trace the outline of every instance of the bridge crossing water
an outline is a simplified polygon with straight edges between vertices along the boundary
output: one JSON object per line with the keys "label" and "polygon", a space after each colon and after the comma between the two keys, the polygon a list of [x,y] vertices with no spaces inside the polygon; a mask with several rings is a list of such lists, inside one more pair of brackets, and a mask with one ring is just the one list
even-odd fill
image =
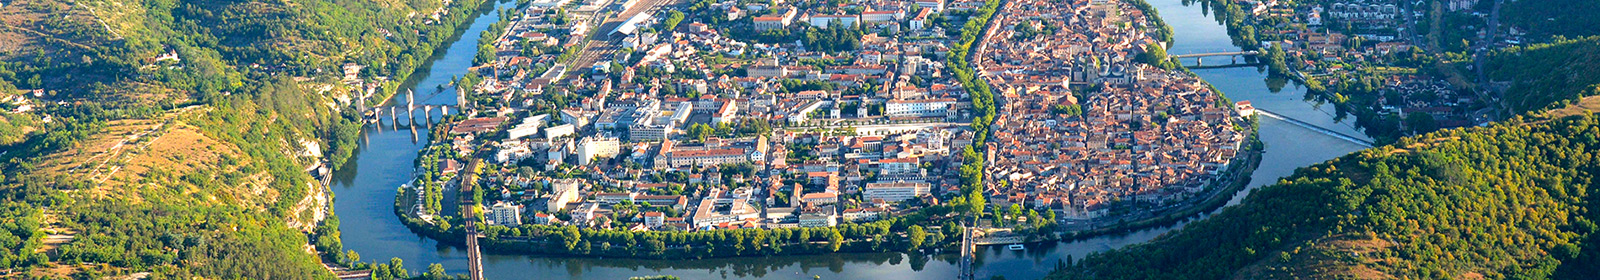
{"label": "bridge crossing water", "polygon": [[964,224],[962,226],[962,240],[960,250],[960,268],[959,279],[964,280],[976,280],[975,267],[975,261],[976,245],[974,241],[973,231],[976,229],[969,227]]}
{"label": "bridge crossing water", "polygon": [[1251,57],[1259,55],[1261,52],[1252,50],[1253,51],[1240,51],[1220,52],[1198,53],[1193,54],[1169,55],[1168,58],[1172,60],[1180,60],[1186,58],[1194,58],[1196,63],[1194,67],[1204,67],[1204,57],[1230,57],[1232,64],[1224,66],[1238,65],[1240,58]]}
{"label": "bridge crossing water", "polygon": [[[381,120],[386,112],[392,124],[396,125],[407,124],[405,125],[415,124],[416,115],[421,114],[424,118],[426,123],[432,123],[433,109],[438,108],[440,116],[448,116],[453,111],[459,114],[463,111],[461,106],[457,105],[439,104],[416,104],[414,99],[415,93],[408,90],[405,96],[406,103],[402,105],[396,105],[372,107],[368,108],[364,99],[357,101],[359,108],[364,115],[366,122],[371,123],[381,124]],[[464,104],[464,96],[458,95],[458,104]],[[405,114],[405,119],[402,124],[401,113]]]}
{"label": "bridge crossing water", "polygon": [[1365,148],[1373,148],[1376,144],[1371,141],[1318,126],[1292,118],[1282,116],[1263,109],[1257,108],[1256,113],[1263,116],[1283,121],[1324,134],[1360,145]]}
{"label": "bridge crossing water", "polygon": [[[410,130],[365,127],[362,145],[347,167],[338,169],[331,188],[340,198],[333,201],[341,218],[345,249],[359,251],[364,258],[385,260],[395,257],[404,258],[406,269],[417,271],[439,262],[451,273],[464,273],[476,268],[481,275],[509,279],[625,279],[636,276],[673,275],[687,279],[717,279],[740,278],[786,279],[821,277],[825,279],[954,279],[963,274],[965,279],[986,279],[997,275],[1010,279],[1041,279],[1054,269],[1050,264],[1070,259],[1080,259],[1091,253],[1140,243],[1182,227],[1184,223],[1038,246],[1022,252],[980,246],[968,252],[968,267],[962,268],[958,249],[929,255],[873,254],[864,253],[678,260],[590,258],[543,255],[504,254],[487,251],[473,253],[454,241],[441,241],[411,232],[394,214],[395,187],[412,179],[418,152],[426,146],[431,127],[419,125]],[[1263,121],[1261,140],[1267,147],[1260,168],[1252,175],[1252,188],[1292,174],[1295,169],[1354,151],[1358,145],[1283,121]],[[1197,73],[1236,100],[1252,100],[1259,107],[1284,114],[1317,109],[1301,100],[1301,92],[1290,83],[1293,92],[1278,93],[1267,88],[1265,74],[1250,68],[1196,69]],[[1172,53],[1204,53],[1235,49],[1220,23],[1201,11],[1198,6],[1182,6],[1180,0],[1149,0],[1160,9],[1160,16],[1175,27],[1177,45],[1170,49]],[[456,97],[447,89],[437,98],[426,98],[437,85],[444,84],[470,67],[480,34],[499,17],[496,9],[484,9],[482,14],[449,50],[435,55],[436,62],[416,86],[416,103],[443,104]],[[1353,135],[1348,129],[1329,125],[1331,114],[1287,115]],[[514,9],[516,1],[502,1],[497,8]],[[405,105],[405,97],[397,97],[389,104],[372,105]]]}
{"label": "bridge crossing water", "polygon": [[1174,55],[1169,55],[1169,58],[1175,59],[1188,58],[1206,57],[1219,56],[1249,56],[1260,55],[1259,51],[1236,51],[1232,52],[1223,52],[1201,53],[1192,54]]}

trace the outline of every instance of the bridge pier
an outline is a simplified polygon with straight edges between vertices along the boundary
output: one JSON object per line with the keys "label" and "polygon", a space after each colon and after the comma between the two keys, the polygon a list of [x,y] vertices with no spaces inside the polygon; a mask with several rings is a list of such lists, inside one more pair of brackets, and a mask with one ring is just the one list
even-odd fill
{"label": "bridge pier", "polygon": [[416,105],[414,101],[414,91],[408,90],[406,97],[407,104],[405,109],[408,114],[409,124],[415,124],[415,116]]}
{"label": "bridge pier", "polygon": [[1203,66],[1203,57],[1196,57],[1196,66]]}
{"label": "bridge pier", "polygon": [[423,114],[425,118],[425,123],[432,123],[431,116],[432,105],[424,105],[423,110]]}

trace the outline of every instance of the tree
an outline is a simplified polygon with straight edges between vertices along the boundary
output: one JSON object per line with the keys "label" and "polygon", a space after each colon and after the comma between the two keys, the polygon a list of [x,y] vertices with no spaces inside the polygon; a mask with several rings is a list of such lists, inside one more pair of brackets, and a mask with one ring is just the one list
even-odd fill
{"label": "tree", "polygon": [[570,225],[563,227],[563,233],[561,236],[563,239],[565,249],[569,252],[579,248],[575,248],[579,245],[580,239],[580,233],[577,227]]}
{"label": "tree", "polygon": [[1274,43],[1268,48],[1266,56],[1268,60],[1269,67],[1273,74],[1282,75],[1288,75],[1290,72],[1288,68],[1286,54],[1281,45]]}
{"label": "tree", "polygon": [[907,230],[907,235],[909,239],[910,245],[910,249],[917,249],[921,247],[925,240],[928,235],[920,225],[911,225]]}
{"label": "tree", "polygon": [[410,278],[408,271],[404,268],[402,259],[395,257],[389,261],[390,274],[397,278]]}
{"label": "tree", "polygon": [[1408,130],[1409,130],[1413,133],[1424,133],[1433,131],[1438,129],[1437,121],[1432,117],[1434,116],[1421,112],[1412,112],[1407,115],[1404,121]]}
{"label": "tree", "polygon": [[429,266],[428,274],[426,273],[425,277],[432,280],[443,280],[449,278],[445,270],[441,264],[435,263]]}
{"label": "tree", "polygon": [[671,32],[684,20],[685,16],[684,12],[676,11],[670,11],[668,16],[662,23],[662,30],[665,32]]}
{"label": "tree", "polygon": [[705,124],[701,123],[697,123],[692,125],[687,129],[686,134],[687,137],[693,140],[700,141],[702,142],[708,139],[714,132],[713,128]]}
{"label": "tree", "polygon": [[1159,44],[1154,43],[1146,44],[1145,52],[1141,53],[1137,56],[1140,62],[1156,67],[1166,69],[1172,69],[1171,65],[1167,62],[1168,54]]}
{"label": "tree", "polygon": [[[1600,120],[1590,113],[1558,119],[1515,119],[1486,127],[1443,130],[1396,141],[1390,149],[1355,153],[1320,164],[1299,168],[1294,175],[1255,190],[1233,209],[1193,223],[1148,243],[1091,255],[1053,279],[1081,279],[1107,275],[1133,275],[1152,279],[1224,278],[1263,260],[1276,257],[1275,262],[1321,256],[1343,249],[1317,241],[1343,238],[1381,240],[1395,244],[1383,254],[1339,256],[1346,262],[1372,264],[1374,270],[1388,273],[1393,278],[1449,278],[1465,266],[1484,271],[1505,271],[1507,278],[1534,279],[1585,279],[1594,274],[1595,253],[1600,253],[1593,222],[1600,214],[1576,209],[1594,205],[1594,171],[1600,164],[1592,160],[1600,141]],[[1332,273],[1285,262],[1290,269],[1259,273],[1260,278],[1318,278]],[[1452,234],[1471,231],[1471,237]],[[1588,235],[1574,240],[1563,236]],[[1521,213],[1505,216],[1506,211]]]}
{"label": "tree", "polygon": [[1029,209],[1026,214],[1026,218],[1029,223],[1035,228],[1039,228],[1043,226],[1046,221],[1042,220],[1039,213],[1033,209]]}
{"label": "tree", "polygon": [[1039,35],[1040,31],[1035,27],[1031,21],[1023,21],[1015,26],[1013,29],[1015,32],[1015,37],[1019,39],[1028,40],[1035,38]]}
{"label": "tree", "polygon": [[840,232],[837,228],[830,228],[830,234],[828,241],[830,247],[830,251],[837,252],[841,247],[843,243],[844,239]]}
{"label": "tree", "polygon": [[985,199],[982,193],[982,189],[976,189],[968,194],[967,199],[967,203],[968,207],[967,211],[975,215],[982,215],[985,207]]}
{"label": "tree", "polygon": [[357,252],[353,250],[350,250],[345,254],[349,264],[354,264],[360,262],[360,256]]}
{"label": "tree", "polygon": [[377,280],[386,280],[395,279],[391,272],[388,264],[383,264],[379,263],[372,270],[370,275],[372,279]]}
{"label": "tree", "polygon": [[1054,114],[1064,114],[1068,116],[1078,116],[1082,115],[1082,106],[1078,104],[1074,104],[1062,105],[1059,104],[1051,106],[1050,112]]}
{"label": "tree", "polygon": [[1009,207],[1009,211],[1008,216],[1012,219],[1017,219],[1021,217],[1023,213],[1020,205],[1014,203]]}

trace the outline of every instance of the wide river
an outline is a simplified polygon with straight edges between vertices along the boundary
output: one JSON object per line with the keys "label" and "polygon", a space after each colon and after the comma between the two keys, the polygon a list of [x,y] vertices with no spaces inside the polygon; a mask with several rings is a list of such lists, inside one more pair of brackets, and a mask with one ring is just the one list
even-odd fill
{"label": "wide river", "polygon": [[[485,273],[491,279],[623,279],[634,276],[673,275],[686,279],[762,278],[777,279],[810,279],[814,276],[830,279],[954,279],[959,271],[954,254],[918,256],[895,253],[878,253],[663,261],[659,260],[607,259],[488,254],[484,258]],[[445,245],[409,232],[393,214],[392,204],[396,188],[409,179],[417,151],[427,142],[427,127],[398,127],[387,124],[367,127],[354,161],[336,171],[332,189],[337,197],[333,207],[341,220],[344,248],[357,251],[367,261],[384,261],[394,257],[402,258],[413,273],[421,273],[429,263],[440,263],[452,273],[466,273],[466,254],[461,248]],[[995,246],[981,249],[976,274],[981,280],[1000,275],[1008,279],[1038,279],[1049,273],[1060,260],[1144,242],[1183,226],[1187,221],[1168,226],[1145,229],[1124,234],[1033,246],[1024,251],[1009,251]],[[1248,67],[1194,70],[1234,100],[1251,100],[1256,107],[1351,135],[1362,135],[1346,123],[1335,122],[1329,109],[1305,101],[1303,88],[1290,82],[1268,80],[1262,69]],[[1291,174],[1296,169],[1360,150],[1361,146],[1282,121],[1262,117],[1260,133],[1267,150],[1249,188],[1236,194],[1229,205],[1237,204],[1250,190]],[[486,8],[448,48],[434,57],[426,72],[418,73],[410,85],[416,89],[418,104],[454,104],[454,91],[436,87],[466,72],[473,58],[478,37],[499,15]],[[1178,0],[1147,0],[1157,7],[1163,19],[1176,30],[1176,42],[1170,53],[1183,54],[1239,50],[1231,44],[1224,27],[1207,15],[1198,4],[1186,6]],[[499,4],[497,8],[511,8],[510,2]]]}

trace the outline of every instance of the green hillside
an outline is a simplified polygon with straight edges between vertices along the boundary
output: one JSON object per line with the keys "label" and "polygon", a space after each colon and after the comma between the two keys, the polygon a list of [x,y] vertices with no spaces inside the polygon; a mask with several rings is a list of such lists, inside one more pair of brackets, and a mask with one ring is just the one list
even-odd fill
{"label": "green hillside", "polygon": [[[1595,28],[1600,22],[1600,0],[1516,0],[1504,2],[1501,13],[1503,23],[1510,26],[1516,27],[1527,33],[1528,37],[1539,41],[1552,36],[1578,37],[1600,35],[1600,28]],[[1492,1],[1481,1],[1480,6],[1489,7]]]}
{"label": "green hillside", "polygon": [[1582,96],[1600,94],[1594,89],[1600,85],[1600,36],[1577,39],[1566,39],[1546,44],[1537,44],[1524,47],[1513,47],[1491,53],[1486,69],[1491,79],[1495,81],[1510,81],[1510,86],[1504,93],[1504,101],[1518,113],[1541,110],[1553,106],[1562,106],[1575,101]]}
{"label": "green hillside", "polygon": [[1516,279],[1586,279],[1600,272],[1600,229],[1595,224],[1600,197],[1588,194],[1597,190],[1595,176],[1600,173],[1600,120],[1592,115],[1580,115],[1558,120],[1540,121],[1517,119],[1489,127],[1446,130],[1401,140],[1392,146],[1370,149],[1299,170],[1292,176],[1256,191],[1238,205],[1148,243],[1091,255],[1050,277],[1054,279],[1386,279],[1390,278],[1439,279],[1507,278]]}
{"label": "green hillside", "polygon": [[[333,276],[318,262],[349,263],[339,245],[337,228],[324,225],[325,190],[304,170],[323,159],[338,167],[351,155],[360,126],[348,96],[357,89],[339,80],[346,62],[366,66],[357,76],[380,85],[379,96],[391,91],[458,30],[458,25],[488,7],[480,0],[459,0],[444,8],[441,1],[363,0],[274,1],[270,0],[82,0],[78,1],[6,0],[0,8],[0,97],[33,107],[25,112],[12,102],[0,106],[0,222],[0,278],[90,278],[148,272],[162,278],[251,279],[327,279]],[[319,256],[307,250],[312,247],[326,254]],[[429,15],[443,10],[437,21]]]}

